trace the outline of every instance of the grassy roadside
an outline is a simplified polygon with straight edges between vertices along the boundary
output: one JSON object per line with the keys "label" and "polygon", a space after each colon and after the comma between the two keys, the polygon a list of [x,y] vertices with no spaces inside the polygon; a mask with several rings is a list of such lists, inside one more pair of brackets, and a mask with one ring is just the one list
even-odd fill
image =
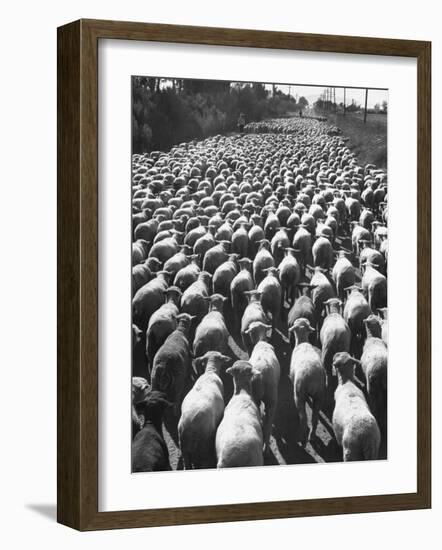
{"label": "grassy roadside", "polygon": [[341,128],[345,137],[349,138],[349,146],[356,154],[360,163],[364,165],[371,162],[380,168],[387,169],[387,115],[367,115],[367,122],[363,123],[363,115],[346,114],[345,118],[342,114],[333,114],[327,113],[328,122]]}

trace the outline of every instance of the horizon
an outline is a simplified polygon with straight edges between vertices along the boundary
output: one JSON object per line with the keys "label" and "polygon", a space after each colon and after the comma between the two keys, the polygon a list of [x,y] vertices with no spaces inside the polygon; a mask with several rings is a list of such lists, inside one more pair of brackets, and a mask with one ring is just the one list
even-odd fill
{"label": "horizon", "polygon": [[[344,87],[340,86],[301,84],[283,84],[281,83],[255,82],[232,80],[230,85],[241,84],[245,85],[259,83],[264,85],[266,90],[271,91],[274,85],[285,94],[290,92],[290,96],[294,98],[304,96],[308,101],[310,106],[321,96],[325,89],[336,89],[336,104],[343,103],[344,97]],[[368,89],[368,95],[367,106],[370,110],[377,104],[382,105],[383,100],[388,102],[388,89],[357,87],[346,86],[346,105],[351,104],[352,100],[359,104],[363,107],[365,100],[365,90]],[[166,77],[156,76],[150,78],[158,78],[162,79],[161,88],[168,88],[172,86],[173,77]],[[193,79],[176,77],[176,79],[183,80],[192,80],[215,81],[218,79]]]}

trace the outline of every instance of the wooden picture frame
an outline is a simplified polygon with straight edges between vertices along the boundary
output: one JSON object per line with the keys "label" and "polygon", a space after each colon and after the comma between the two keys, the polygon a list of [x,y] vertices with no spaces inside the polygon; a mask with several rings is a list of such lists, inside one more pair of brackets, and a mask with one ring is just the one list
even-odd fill
{"label": "wooden picture frame", "polygon": [[[89,530],[216,522],[427,508],[431,506],[431,389],[430,361],[431,345],[431,190],[430,186],[431,152],[431,46],[430,42],[308,34],[91,20],[80,20],[58,28],[58,461],[58,522],[80,530]],[[98,223],[97,162],[98,140],[98,43],[99,39],[116,39],[311,51],[412,57],[417,59],[418,75],[418,144],[418,194],[417,198],[418,220],[417,278],[418,282],[417,387],[417,493],[290,501],[109,512],[98,511],[98,275]]]}

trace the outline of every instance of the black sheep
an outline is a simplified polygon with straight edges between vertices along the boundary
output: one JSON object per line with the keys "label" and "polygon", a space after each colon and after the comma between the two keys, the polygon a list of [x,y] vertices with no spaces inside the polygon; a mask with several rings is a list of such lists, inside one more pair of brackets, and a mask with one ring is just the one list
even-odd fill
{"label": "black sheep", "polygon": [[168,449],[162,434],[162,421],[164,410],[168,407],[172,405],[166,398],[164,393],[156,391],[151,391],[146,398],[144,409],[144,416],[145,422],[143,428],[137,433],[132,442],[132,473],[141,472],[170,470],[169,456]]}

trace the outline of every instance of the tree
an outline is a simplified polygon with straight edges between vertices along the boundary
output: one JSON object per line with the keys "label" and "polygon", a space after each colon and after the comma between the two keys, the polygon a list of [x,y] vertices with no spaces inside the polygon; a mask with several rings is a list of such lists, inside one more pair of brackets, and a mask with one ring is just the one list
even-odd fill
{"label": "tree", "polygon": [[360,110],[361,109],[361,105],[354,100],[354,98],[352,98],[352,100],[350,104],[346,106],[346,110],[349,112],[356,112]]}
{"label": "tree", "polygon": [[136,76],[132,80],[132,120],[133,136],[132,145],[134,153],[143,153],[154,150],[166,150],[175,144],[194,139],[200,139],[222,133],[236,130],[239,113],[244,113],[247,122],[293,113],[296,106],[294,99],[275,86],[257,83],[199,80]]}
{"label": "tree", "polygon": [[325,101],[321,98],[323,97],[319,97],[314,103],[313,105],[316,110],[323,110],[325,107]]}
{"label": "tree", "polygon": [[382,111],[385,113],[387,113],[388,109],[388,103],[385,99],[382,103]]}
{"label": "tree", "polygon": [[303,109],[305,109],[309,104],[308,100],[303,96],[302,95],[299,99],[298,103],[300,108]]}
{"label": "tree", "polygon": [[267,99],[268,93],[265,87],[262,83],[254,83],[253,82],[252,87],[257,99],[259,100],[263,100]]}

